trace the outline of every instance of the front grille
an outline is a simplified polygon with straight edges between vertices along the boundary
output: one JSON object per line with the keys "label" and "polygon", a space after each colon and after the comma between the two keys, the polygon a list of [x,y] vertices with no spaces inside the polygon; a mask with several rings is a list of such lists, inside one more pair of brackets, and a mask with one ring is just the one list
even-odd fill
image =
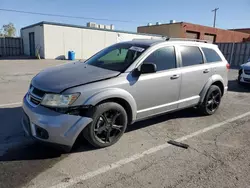
{"label": "front grille", "polygon": [[250,70],[244,70],[244,73],[248,75],[250,75]]}
{"label": "front grille", "polygon": [[40,104],[45,94],[45,92],[39,89],[32,86],[31,86],[29,90],[29,92],[27,96],[27,99],[31,105],[35,107],[36,106]]}
{"label": "front grille", "polygon": [[45,92],[39,89],[32,86],[31,85],[31,89],[30,89],[32,94],[33,94],[41,98],[43,98],[43,97],[45,94]]}
{"label": "front grille", "polygon": [[34,103],[35,105],[39,105],[41,101],[41,99],[38,99],[31,95],[30,96],[30,102]]}

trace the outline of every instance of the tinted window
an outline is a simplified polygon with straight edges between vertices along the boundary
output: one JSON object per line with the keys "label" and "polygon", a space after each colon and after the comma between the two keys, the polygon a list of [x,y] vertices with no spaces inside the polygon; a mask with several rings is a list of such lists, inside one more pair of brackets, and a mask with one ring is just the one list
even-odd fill
{"label": "tinted window", "polygon": [[164,47],[155,51],[147,57],[144,61],[146,63],[152,63],[156,64],[157,68],[157,71],[167,70],[169,69],[176,68],[176,60],[174,47]]}
{"label": "tinted window", "polygon": [[213,62],[222,61],[222,60],[215,50],[208,48],[202,48],[202,52],[203,51],[205,56],[208,63]]}
{"label": "tinted window", "polygon": [[203,59],[202,54],[198,47],[186,46],[180,46],[180,50],[182,59],[182,65],[183,67],[188,66],[196,65],[201,64],[203,63]]}

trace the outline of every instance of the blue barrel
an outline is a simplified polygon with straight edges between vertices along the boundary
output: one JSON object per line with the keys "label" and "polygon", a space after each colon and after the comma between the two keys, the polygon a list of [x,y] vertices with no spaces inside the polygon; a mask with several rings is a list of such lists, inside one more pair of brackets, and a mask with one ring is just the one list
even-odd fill
{"label": "blue barrel", "polygon": [[68,59],[71,60],[75,60],[75,52],[73,51],[68,51]]}

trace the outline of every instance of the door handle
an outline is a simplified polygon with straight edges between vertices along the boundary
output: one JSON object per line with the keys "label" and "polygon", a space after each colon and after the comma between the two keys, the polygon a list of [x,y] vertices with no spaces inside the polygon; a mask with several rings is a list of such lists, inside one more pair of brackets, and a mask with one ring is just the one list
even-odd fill
{"label": "door handle", "polygon": [[209,73],[211,71],[208,69],[206,69],[202,72],[205,73]]}
{"label": "door handle", "polygon": [[171,79],[177,79],[181,76],[179,75],[175,75],[171,76]]}

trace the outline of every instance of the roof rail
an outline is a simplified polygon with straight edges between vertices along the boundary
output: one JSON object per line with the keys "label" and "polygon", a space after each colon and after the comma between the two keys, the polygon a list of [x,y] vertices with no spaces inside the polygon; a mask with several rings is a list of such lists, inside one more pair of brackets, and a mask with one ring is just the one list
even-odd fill
{"label": "roof rail", "polygon": [[189,41],[198,42],[209,43],[213,43],[211,41],[198,39],[183,38],[166,38],[166,41]]}

